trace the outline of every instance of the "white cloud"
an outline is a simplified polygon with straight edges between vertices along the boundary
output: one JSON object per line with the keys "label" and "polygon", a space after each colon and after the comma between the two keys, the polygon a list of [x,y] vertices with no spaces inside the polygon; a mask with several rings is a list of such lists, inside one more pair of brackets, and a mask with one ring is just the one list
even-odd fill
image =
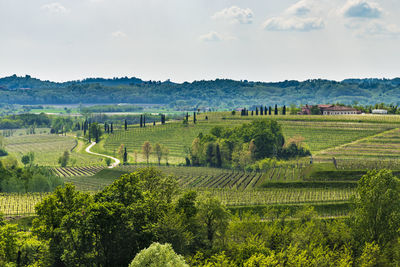
{"label": "white cloud", "polygon": [[199,40],[206,42],[214,42],[225,41],[236,40],[236,38],[232,36],[228,35],[223,35],[219,33],[214,31],[210,31],[209,33],[199,36]]}
{"label": "white cloud", "polygon": [[383,12],[382,8],[376,3],[367,1],[368,0],[349,0],[345,5],[342,10],[342,14],[346,17],[353,18],[380,18]]}
{"label": "white cloud", "polygon": [[394,24],[387,24],[383,22],[375,21],[371,21],[373,22],[365,23],[358,23],[360,22],[346,24],[346,27],[355,31],[355,35],[358,37],[363,38],[375,37],[376,38],[391,38],[400,37],[400,27]]}
{"label": "white cloud", "polygon": [[309,0],[301,0],[288,8],[286,11],[286,13],[290,15],[303,16],[309,14],[311,11],[311,4]]}
{"label": "white cloud", "polygon": [[41,8],[42,9],[50,13],[57,14],[65,14],[69,12],[70,11],[61,4],[56,2],[53,3],[51,3],[43,5]]}
{"label": "white cloud", "polygon": [[262,25],[265,30],[272,31],[295,31],[306,32],[310,31],[323,29],[325,26],[324,20],[320,16],[320,8],[314,0],[300,0],[293,5],[288,8],[279,16],[273,17],[266,20]]}
{"label": "white cloud", "polygon": [[212,18],[218,20],[218,19],[227,20],[234,23],[247,24],[252,24],[254,15],[251,9],[247,8],[248,9],[243,9],[236,6],[233,6],[229,8],[226,8],[216,13],[212,16]]}
{"label": "white cloud", "polygon": [[116,31],[111,34],[114,38],[123,38],[127,37],[127,34],[125,32],[121,31]]}
{"label": "white cloud", "polygon": [[325,27],[324,21],[320,18],[309,18],[291,17],[285,18],[287,17],[275,17],[271,18],[264,22],[263,27],[265,30],[272,31],[301,31],[306,32],[314,30],[319,30]]}

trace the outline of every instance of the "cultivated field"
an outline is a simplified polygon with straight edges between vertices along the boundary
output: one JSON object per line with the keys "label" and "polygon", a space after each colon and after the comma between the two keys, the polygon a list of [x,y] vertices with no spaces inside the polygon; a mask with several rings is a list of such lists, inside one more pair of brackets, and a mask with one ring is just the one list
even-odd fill
{"label": "cultivated field", "polygon": [[[293,210],[305,205],[314,205],[321,216],[346,216],[349,209],[349,199],[354,195],[358,179],[366,172],[362,169],[371,168],[388,167],[396,171],[400,170],[400,116],[287,116],[261,116],[265,119],[277,119],[282,127],[283,133],[286,139],[301,136],[313,154],[314,164],[309,166],[309,159],[295,160],[286,164],[273,166],[262,172],[250,172],[202,167],[187,167],[173,165],[183,162],[192,141],[199,133],[208,133],[213,126],[233,127],[249,121],[257,116],[244,117],[227,113],[210,113],[199,115],[197,125],[190,120],[187,127],[180,122],[171,122],[164,125],[149,125],[145,128],[140,128],[135,125],[130,125],[128,131],[116,128],[113,134],[105,135],[102,141],[94,147],[92,151],[115,156],[121,144],[127,145],[130,165],[106,170],[102,158],[89,155],[83,152],[87,144],[82,141],[77,142],[74,138],[44,134],[19,136],[18,134],[7,138],[7,149],[11,154],[19,158],[28,151],[35,151],[36,163],[51,167],[54,173],[63,178],[65,182],[73,182],[80,191],[95,192],[110,184],[121,175],[147,166],[143,164],[135,164],[134,150],[137,152],[137,160],[142,163],[146,160],[141,154],[141,146],[146,140],[153,144],[159,143],[169,148],[169,162],[171,166],[156,166],[156,156],[151,157],[152,165],[167,174],[175,176],[182,191],[191,190],[197,191],[200,197],[215,196],[235,211],[250,210],[257,211],[269,206]],[[31,194],[27,195],[3,194],[0,198],[0,211],[8,215],[33,213],[33,207],[45,194]],[[72,158],[77,160],[72,167],[62,168],[58,166],[57,159],[65,149],[73,150]],[[334,156],[337,162],[337,170],[331,161]]]}
{"label": "cultivated field", "polygon": [[85,166],[104,165],[103,159],[99,157],[93,156],[83,152],[85,144],[79,144],[77,140],[70,136],[66,136],[46,134],[35,134],[33,135],[15,135],[5,138],[6,149],[12,157],[13,156],[20,161],[22,156],[30,152],[35,152],[35,164],[42,166],[59,166],[58,159],[63,153],[65,151],[70,151],[70,160],[69,164],[72,166]]}

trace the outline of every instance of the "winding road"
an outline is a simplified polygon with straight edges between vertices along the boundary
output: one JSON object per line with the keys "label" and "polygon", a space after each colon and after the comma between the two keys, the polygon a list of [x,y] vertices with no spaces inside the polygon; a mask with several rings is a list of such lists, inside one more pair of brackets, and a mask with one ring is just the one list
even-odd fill
{"label": "winding road", "polygon": [[120,163],[120,160],[114,157],[102,154],[91,152],[90,150],[96,143],[97,142],[92,142],[85,150],[87,153],[103,157],[109,158],[113,160],[114,160],[114,164],[113,162],[108,168],[113,168],[117,167]]}

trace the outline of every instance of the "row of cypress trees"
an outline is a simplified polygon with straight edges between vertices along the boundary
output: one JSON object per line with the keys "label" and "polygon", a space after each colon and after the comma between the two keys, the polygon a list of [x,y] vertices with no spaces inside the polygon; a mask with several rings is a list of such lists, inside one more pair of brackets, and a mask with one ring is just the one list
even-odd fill
{"label": "row of cypress trees", "polygon": [[[259,106],[261,107],[256,107],[256,109],[250,111],[251,116],[257,115],[255,116],[262,115],[272,115],[272,108],[270,105],[269,107],[265,106]],[[241,116],[248,116],[249,114],[249,110],[245,108],[244,107],[241,111]],[[274,111],[274,115],[278,115],[278,107],[275,103]],[[285,104],[282,108],[282,115],[286,115],[286,107]]]}

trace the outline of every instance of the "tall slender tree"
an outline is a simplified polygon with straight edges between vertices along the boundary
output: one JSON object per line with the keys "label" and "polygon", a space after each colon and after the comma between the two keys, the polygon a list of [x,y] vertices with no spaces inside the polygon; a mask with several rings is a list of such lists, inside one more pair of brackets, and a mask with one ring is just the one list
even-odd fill
{"label": "tall slender tree", "polygon": [[263,113],[263,106],[260,106],[260,114],[262,117]]}
{"label": "tall slender tree", "polygon": [[124,165],[127,164],[127,160],[128,162],[127,158],[128,160],[127,149],[125,146],[124,150],[123,159],[123,163]]}
{"label": "tall slender tree", "polygon": [[222,166],[222,159],[219,145],[217,142],[215,149],[216,150],[215,153],[216,163],[216,167],[221,168]]}
{"label": "tall slender tree", "polygon": [[278,115],[278,109],[277,104],[275,104],[274,115]]}
{"label": "tall slender tree", "polygon": [[127,121],[125,118],[124,125],[125,130],[127,130],[128,126]]}
{"label": "tall slender tree", "polygon": [[269,105],[268,114],[271,115],[272,111],[271,105],[270,107]]}

